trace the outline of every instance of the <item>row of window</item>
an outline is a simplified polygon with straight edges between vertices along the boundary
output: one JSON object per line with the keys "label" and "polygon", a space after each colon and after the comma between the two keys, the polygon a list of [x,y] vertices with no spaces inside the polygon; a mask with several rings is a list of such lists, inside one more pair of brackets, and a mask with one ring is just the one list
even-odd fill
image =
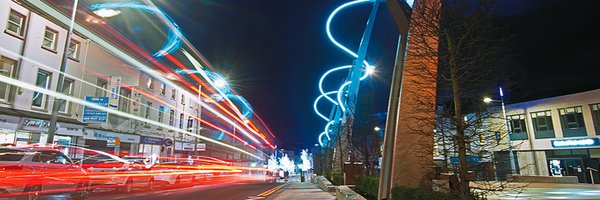
{"label": "row of window", "polygon": [[[26,16],[16,11],[11,9],[10,12],[6,27],[5,32],[16,37],[23,38],[26,31]],[[52,29],[46,26],[41,46],[42,48],[50,51],[55,53],[57,51],[58,31]],[[79,60],[80,42],[71,39],[67,53],[68,58],[72,59],[76,61]]]}
{"label": "row of window", "polygon": [[[564,137],[573,137],[586,136],[587,134],[585,127],[583,112],[582,106],[576,106],[574,107],[562,108],[558,109],[560,122]],[[554,129],[555,128],[552,122],[552,115],[550,110],[545,111],[531,112],[530,114],[536,139],[555,138]],[[511,139],[521,140],[522,139],[527,139],[527,127],[525,114],[520,114],[516,115],[506,116],[509,122],[511,134]],[[598,104],[589,104],[592,115],[593,124],[596,130],[596,133],[600,135],[600,103]]]}
{"label": "row of window", "polygon": [[[146,105],[144,116],[145,119],[150,119],[152,108],[153,103],[148,101]],[[160,105],[158,111],[158,117],[157,122],[162,123],[163,123],[164,110],[165,111],[166,110],[165,106]],[[168,124],[171,126],[175,126],[174,122],[175,120],[175,110],[171,109],[169,109],[169,119]],[[185,116],[182,112],[179,116],[179,129],[183,129],[184,127]],[[189,116],[187,120],[187,124],[186,129],[190,129],[193,127],[194,121],[193,117]]]}

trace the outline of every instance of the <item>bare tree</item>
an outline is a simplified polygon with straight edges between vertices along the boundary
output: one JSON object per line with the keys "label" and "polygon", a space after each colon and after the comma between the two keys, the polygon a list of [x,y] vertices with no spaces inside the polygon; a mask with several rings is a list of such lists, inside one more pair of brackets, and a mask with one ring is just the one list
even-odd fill
{"label": "bare tree", "polygon": [[[501,25],[494,16],[494,10],[498,5],[492,0],[470,1],[466,0],[443,1],[442,5],[422,3],[413,8],[423,15],[411,21],[411,42],[407,49],[407,55],[413,55],[412,59],[407,59],[405,74],[405,80],[418,89],[408,89],[401,92],[410,92],[414,98],[409,101],[416,110],[410,117],[418,119],[419,123],[410,124],[409,129],[420,130],[419,134],[425,134],[429,137],[433,137],[442,143],[442,154],[447,161],[454,152],[458,158],[457,171],[459,175],[459,181],[457,194],[460,199],[471,199],[476,198],[473,194],[469,183],[472,179],[469,175],[469,170],[475,166],[469,166],[468,155],[474,155],[480,158],[493,159],[491,149],[497,145],[490,142],[495,137],[493,133],[499,131],[501,127],[491,123],[488,119],[499,116],[494,116],[494,111],[483,106],[481,99],[489,91],[493,91],[501,77],[501,67],[507,56],[505,43],[508,38],[500,36]],[[435,135],[430,131],[422,130],[421,125],[435,123],[438,131]],[[428,101],[432,96],[437,99],[437,103]],[[490,190],[501,190],[505,185]],[[437,85],[432,86],[431,81],[437,81]],[[443,163],[444,168],[448,168],[448,163]],[[489,170],[489,166],[478,170]],[[433,68],[427,66],[438,66]]]}

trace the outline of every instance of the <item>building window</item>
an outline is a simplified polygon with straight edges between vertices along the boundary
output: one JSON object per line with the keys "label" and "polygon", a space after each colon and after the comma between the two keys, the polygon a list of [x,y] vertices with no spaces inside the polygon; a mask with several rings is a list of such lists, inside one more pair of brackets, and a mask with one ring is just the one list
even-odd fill
{"label": "building window", "polygon": [[182,114],[184,113],[180,114],[179,123],[179,128],[182,129],[183,129],[184,119],[184,114]]}
{"label": "building window", "polygon": [[506,116],[509,123],[510,129],[510,134],[511,140],[523,140],[528,139],[526,124],[525,119],[525,114],[522,114],[518,115]]}
{"label": "building window", "polygon": [[[51,73],[40,69],[37,74],[36,82],[36,86],[47,89],[51,88],[50,87],[51,79],[52,75]],[[33,95],[32,102],[32,107],[40,109],[46,109],[47,97],[48,96],[36,91]]]}
{"label": "building window", "polygon": [[121,87],[119,91],[119,96],[120,94],[119,101],[119,107],[118,109],[123,112],[129,112],[129,100],[131,97],[131,91],[130,89],[125,87]]}
{"label": "building window", "polygon": [[152,102],[147,102],[147,103],[144,116],[145,119],[150,119],[150,114],[152,106]]}
{"label": "building window", "polygon": [[592,116],[594,125],[596,132],[597,135],[600,135],[600,103],[596,104],[594,104],[590,105],[591,109]]}
{"label": "building window", "polygon": [[550,111],[541,111],[539,112],[535,112],[531,113],[532,121],[533,122],[536,139],[550,138],[554,138],[555,137],[553,127],[551,113]]}
{"label": "building window", "polygon": [[164,96],[166,95],[166,84],[165,83],[161,83],[160,88],[160,94]]}
{"label": "building window", "polygon": [[58,36],[58,32],[47,27],[46,27],[42,44],[42,47],[49,50],[54,51],[56,51],[56,44]]}
{"label": "building window", "polygon": [[23,37],[25,26],[25,19],[26,19],[25,15],[21,14],[16,11],[11,9],[6,28],[6,31],[12,34]]}
{"label": "building window", "polygon": [[150,77],[148,77],[148,80],[146,84],[147,84],[147,89],[150,90],[154,90],[154,82],[152,78]]}
{"label": "building window", "polygon": [[193,125],[193,119],[190,115],[190,117],[188,117],[187,128],[188,130],[192,129]]}
{"label": "building window", "polygon": [[172,100],[176,100],[177,90],[176,89],[172,89],[171,92],[171,98]]}
{"label": "building window", "polygon": [[[11,78],[16,78],[16,73],[17,61],[4,57],[0,57],[0,75],[5,76]],[[0,101],[8,102],[10,98],[10,96],[11,86],[3,82],[0,82]]]}
{"label": "building window", "polygon": [[108,86],[108,81],[104,79],[98,78],[97,81],[97,86],[96,91],[95,93],[96,97],[106,97]]}
{"label": "building window", "polygon": [[158,121],[160,123],[164,122],[163,121],[163,116],[165,107],[163,106],[159,106]]}
{"label": "building window", "polygon": [[565,108],[558,109],[564,137],[570,137],[585,136],[587,135],[584,122],[582,111],[582,106],[573,107]]}
{"label": "building window", "polygon": [[[61,93],[66,95],[71,96],[73,95],[74,87],[74,80],[65,78],[63,83],[63,87],[60,91]],[[61,99],[60,101],[59,99],[58,111],[62,113],[68,113],[70,106],[70,102]]]}
{"label": "building window", "polygon": [[175,111],[171,109],[169,115],[169,124],[170,126],[174,126],[174,121]]}
{"label": "building window", "polygon": [[181,104],[184,105],[185,105],[185,97],[183,93],[181,96]]}
{"label": "building window", "polygon": [[69,45],[68,54],[67,54],[69,59],[70,58],[74,60],[78,60],[79,58],[80,44],[81,43],[74,40],[71,40],[70,44]]}

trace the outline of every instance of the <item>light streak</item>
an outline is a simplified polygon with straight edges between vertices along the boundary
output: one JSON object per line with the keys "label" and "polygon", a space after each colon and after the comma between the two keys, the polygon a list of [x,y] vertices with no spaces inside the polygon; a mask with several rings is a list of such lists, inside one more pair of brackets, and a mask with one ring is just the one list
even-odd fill
{"label": "light streak", "polygon": [[351,65],[345,65],[347,66],[343,66],[335,68],[329,70],[321,76],[321,77],[319,81],[319,89],[322,95],[327,99],[333,103],[333,104],[338,105],[338,103],[334,100],[326,95],[323,88],[323,82],[327,76],[331,73],[335,71],[344,69],[348,69],[352,67]]}
{"label": "light streak", "polygon": [[181,132],[188,135],[202,139],[206,141],[214,143],[240,152],[249,155],[263,161],[263,157],[258,156],[244,150],[228,144],[214,140],[210,138],[190,132],[186,130],[177,128],[164,124],[137,116],[127,113],[105,107],[100,106],[96,104],[84,101],[84,100],[63,94],[43,88],[34,85],[18,80],[12,79],[8,77],[4,76],[0,76],[0,82],[2,82],[19,87],[31,89],[44,94],[69,101],[75,103],[90,107],[112,114],[136,120],[178,132]]}
{"label": "light streak", "polygon": [[[132,49],[136,51],[141,55],[145,55],[145,52],[139,49],[136,44],[132,43],[116,32],[112,29],[105,27],[101,29],[114,33],[111,34],[122,40],[127,46],[124,46],[119,43],[108,43],[102,38],[93,33],[97,33],[101,35],[105,38],[110,38],[94,27],[89,26],[87,27],[96,32],[91,32],[80,25],[76,24],[76,30],[84,36],[89,38],[98,44],[119,57],[133,66],[134,66],[164,83],[180,91],[183,91],[184,96],[193,99],[194,103],[200,101],[193,97],[196,95],[191,94],[177,85],[163,77],[156,75],[152,69],[135,59],[132,59],[132,55],[142,59],[135,53],[131,51]],[[40,8],[58,20],[63,22],[70,20],[59,13],[55,12],[54,8],[42,3],[36,2],[32,2],[36,7]],[[236,125],[231,120],[225,119],[222,115],[203,103],[197,103],[201,106],[207,108],[208,111],[213,113],[218,117],[238,128],[242,133],[247,134],[243,129]],[[148,58],[148,60],[165,71],[171,71],[153,59]],[[192,47],[192,51],[208,64],[208,61],[202,56]],[[186,81],[182,82],[197,93],[197,88],[191,85]],[[182,34],[177,36],[188,44],[189,43]],[[117,52],[122,52],[122,50],[130,52],[131,54]],[[161,15],[161,20],[165,21],[165,16]],[[122,47],[119,49],[112,45],[114,45]],[[54,4],[56,8],[62,9],[60,7]],[[155,6],[145,8],[155,8]],[[216,104],[218,106],[223,109],[220,105]],[[269,145],[273,149],[273,145]],[[265,128],[270,131],[268,127]],[[161,12],[157,14],[163,14]],[[84,23],[80,21],[83,25]],[[270,132],[271,135],[274,135]],[[265,125],[263,121],[263,125]]]}

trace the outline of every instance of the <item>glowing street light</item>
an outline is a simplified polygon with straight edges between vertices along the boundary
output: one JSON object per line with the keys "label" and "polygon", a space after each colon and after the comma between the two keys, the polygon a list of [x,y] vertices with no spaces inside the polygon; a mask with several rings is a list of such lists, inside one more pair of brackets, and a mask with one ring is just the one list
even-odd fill
{"label": "glowing street light", "polygon": [[374,127],[375,132],[376,131],[380,131],[382,129],[379,127]]}
{"label": "glowing street light", "polygon": [[366,69],[366,73],[369,74],[369,75],[374,73],[375,72],[375,68],[371,66],[368,66]]}
{"label": "glowing street light", "polygon": [[93,13],[103,18],[109,18],[117,15],[121,13],[121,11],[109,9],[100,9],[98,10],[94,10]]}
{"label": "glowing street light", "polygon": [[220,78],[214,81],[215,86],[221,88],[226,86],[227,84],[227,82],[223,79]]}
{"label": "glowing street light", "polygon": [[489,103],[493,101],[491,98],[487,97],[486,96],[483,100],[484,103]]}
{"label": "glowing street light", "polygon": [[507,115],[506,116],[506,111],[504,101],[504,96],[502,88],[501,87],[499,88],[500,100],[494,100],[488,97],[486,97],[482,100],[486,103],[489,103],[493,101],[500,101],[503,114],[505,127],[507,134],[507,139],[509,154],[509,160],[512,174],[516,174],[516,168],[515,161],[512,144],[510,136],[510,132]]}

